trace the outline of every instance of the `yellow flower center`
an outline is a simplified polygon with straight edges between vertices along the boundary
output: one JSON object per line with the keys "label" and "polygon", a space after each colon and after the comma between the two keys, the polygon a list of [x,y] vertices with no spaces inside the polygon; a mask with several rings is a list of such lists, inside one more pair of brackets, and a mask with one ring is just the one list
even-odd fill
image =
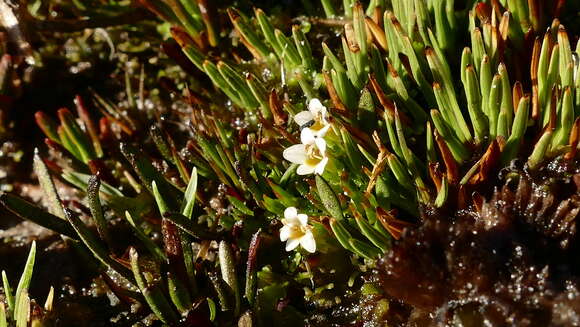
{"label": "yellow flower center", "polygon": [[314,144],[308,144],[305,146],[306,150],[306,153],[310,160],[311,159],[318,159],[318,161],[322,160],[323,156],[320,150],[316,144],[312,143]]}
{"label": "yellow flower center", "polygon": [[290,227],[290,234],[289,239],[299,239],[303,237],[310,228],[310,226],[308,225],[304,225],[306,226],[300,225],[288,224],[287,220],[286,219],[282,219],[283,224]]}
{"label": "yellow flower center", "polygon": [[323,125],[322,120],[317,117],[314,121],[314,124],[308,128],[312,129],[311,130],[317,131],[321,130],[324,126],[324,123]]}
{"label": "yellow flower center", "polygon": [[320,149],[315,145],[317,144],[308,144],[305,146],[306,150],[307,158],[305,164],[312,166],[314,166],[318,164],[323,158],[324,157],[320,151]]}
{"label": "yellow flower center", "polygon": [[324,122],[324,121],[322,112],[318,112],[314,117],[314,121],[313,125],[309,127],[311,130],[318,131],[325,127],[326,124],[322,122]]}

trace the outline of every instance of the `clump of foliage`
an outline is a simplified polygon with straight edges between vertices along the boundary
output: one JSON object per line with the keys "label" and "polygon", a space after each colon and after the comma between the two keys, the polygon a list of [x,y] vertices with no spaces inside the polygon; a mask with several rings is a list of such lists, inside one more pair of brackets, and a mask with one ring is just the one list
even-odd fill
{"label": "clump of foliage", "polygon": [[[564,1],[508,0],[503,1],[401,0],[343,1],[340,14],[334,1],[322,0],[319,8],[304,5],[312,16],[269,15],[257,8],[252,12],[198,0],[142,0],[138,3],[162,19],[172,38],[163,44],[164,53],[176,62],[188,76],[177,75],[170,99],[174,104],[161,114],[144,106],[144,91],[136,92],[127,73],[124,106],[93,92],[88,105],[82,97],[76,97],[76,115],[66,108],[57,111],[58,120],[43,112],[35,113],[51,154],[35,153],[34,165],[49,211],[8,192],[0,195],[0,200],[9,211],[56,232],[96,270],[121,303],[135,314],[128,322],[151,322],[148,317],[168,325],[202,326],[221,325],[281,325],[414,324],[504,325],[516,322],[567,325],[578,323],[580,306],[577,300],[576,217],[580,209],[577,149],[580,138],[580,86],[577,37],[567,29],[577,21],[578,4]],[[75,206],[65,206],[54,179],[77,191]]]}

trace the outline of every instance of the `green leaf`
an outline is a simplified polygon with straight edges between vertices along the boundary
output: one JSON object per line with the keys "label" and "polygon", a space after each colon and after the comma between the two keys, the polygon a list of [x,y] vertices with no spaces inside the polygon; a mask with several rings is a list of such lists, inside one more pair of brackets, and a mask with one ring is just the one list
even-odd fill
{"label": "green leaf", "polygon": [[387,154],[387,163],[393,174],[397,180],[403,187],[412,192],[414,191],[414,186],[407,170],[396,156],[392,154]]}
{"label": "green leaf", "polygon": [[513,121],[513,114],[514,110],[513,106],[512,89],[509,79],[507,69],[503,63],[498,66],[498,74],[500,75],[502,83],[502,97],[501,104],[500,115],[503,114],[505,118],[507,129],[503,134],[499,132],[502,125],[498,123],[498,131],[497,135],[501,135],[505,137],[509,136],[509,129],[511,128]]}
{"label": "green leaf", "polygon": [[551,97],[551,93],[552,89],[558,80],[559,74],[558,65],[560,54],[560,48],[559,44],[555,44],[553,48],[550,60],[547,77],[544,79],[545,83],[542,83],[543,88],[540,88],[539,98],[540,100],[540,104],[544,107],[543,114],[543,118],[542,122],[544,127],[549,121],[549,118]]}
{"label": "green leaf", "polygon": [[187,312],[191,307],[192,303],[186,284],[178,278],[171,272],[167,272],[167,285],[170,298],[173,303],[180,313]]}
{"label": "green leaf", "polygon": [[150,285],[146,282],[142,275],[140,267],[138,254],[135,248],[131,247],[129,253],[131,268],[135,280],[148,305],[153,312],[162,322],[167,324],[176,325],[178,321],[178,316],[161,290],[158,284]]}
{"label": "green leaf", "polygon": [[266,40],[270,44],[274,50],[277,56],[281,59],[283,58],[283,50],[280,46],[275,36],[274,28],[271,24],[266,14],[260,9],[255,9],[255,14],[257,21]]}
{"label": "green leaf", "polygon": [[254,216],[254,213],[251,209],[247,207],[245,203],[234,196],[230,196],[228,195],[227,197],[229,201],[233,206],[235,209],[239,210],[242,214],[250,216]]}
{"label": "green leaf", "polygon": [[271,180],[267,178],[267,182],[273,191],[275,195],[280,201],[281,203],[287,207],[294,206],[296,206],[299,201],[299,198],[298,198],[292,194],[282,187],[278,185]]}
{"label": "green leaf", "polygon": [[320,176],[316,175],[315,179],[316,183],[317,191],[323,205],[332,217],[339,221],[344,218],[342,210],[337,196],[328,183]]}
{"label": "green leaf", "polygon": [[57,132],[58,126],[54,120],[43,112],[39,111],[35,113],[35,119],[37,124],[45,135],[50,139],[55,142],[60,143],[60,137]]}
{"label": "green leaf", "polygon": [[529,97],[527,96],[520,100],[517,112],[514,121],[511,134],[509,138],[506,142],[506,144],[502,153],[502,161],[505,165],[511,160],[516,157],[521,143],[527,127],[529,115]]}
{"label": "green leaf", "polygon": [[345,68],[341,62],[332,51],[328,46],[326,43],[322,42],[322,48],[325,55],[330,61],[331,64],[335,71],[339,73],[346,72]]}
{"label": "green leaf", "polygon": [[312,51],[308,40],[304,34],[300,26],[294,25],[292,28],[292,33],[295,45],[302,60],[302,66],[307,70],[312,70],[316,67],[314,67]]}
{"label": "green leaf", "polygon": [[62,109],[58,110],[58,114],[61,124],[65,131],[69,141],[75,146],[81,157],[82,161],[86,164],[91,160],[96,159],[96,154],[91,142],[90,142],[88,137],[81,128],[76,121],[74,117],[71,112],[67,109]]}
{"label": "green leaf", "polygon": [[112,240],[109,234],[107,226],[107,222],[104,216],[101,204],[99,194],[100,184],[100,179],[96,176],[92,176],[89,180],[87,191],[88,205],[99,234],[102,239],[110,246]]}
{"label": "green leaf", "polygon": [[165,201],[163,197],[160,193],[155,180],[152,183],[151,187],[153,191],[153,195],[156,201],[157,206],[161,215],[165,214],[166,212],[170,211],[170,209]]}
{"label": "green leaf", "polygon": [[487,118],[481,109],[481,97],[479,85],[475,69],[471,65],[464,69],[465,71],[464,83],[466,96],[468,104],[468,110],[474,129],[476,142],[479,144],[485,139],[489,130],[487,123]]}
{"label": "green leaf", "polygon": [[15,303],[14,294],[13,294],[11,286],[9,282],[5,271],[3,269],[2,274],[2,279],[4,292],[5,300],[8,306],[8,311],[9,315],[14,311]]}
{"label": "green leaf", "polygon": [[301,58],[294,44],[286,37],[282,31],[275,29],[275,35],[276,39],[281,49],[285,60],[290,64],[294,66],[300,66],[302,62]]}
{"label": "green leaf", "polygon": [[480,67],[478,72],[479,74],[479,82],[481,93],[481,110],[488,116],[488,112],[490,97],[490,90],[492,82],[491,64],[489,58],[486,54],[482,59],[480,64],[476,62],[475,68]]}
{"label": "green leaf", "polygon": [[351,51],[348,45],[346,38],[342,36],[342,49],[343,47],[344,60],[346,64],[348,77],[354,87],[358,90],[362,89],[363,85],[363,81],[361,80],[361,76],[358,71],[355,62],[354,55]]}
{"label": "green leaf", "polygon": [[217,310],[215,302],[210,298],[206,298],[206,299],[210,313],[210,321],[214,321],[217,313]]}
{"label": "green leaf", "polygon": [[152,125],[150,129],[149,128],[150,135],[156,147],[159,152],[163,157],[163,158],[169,162],[173,162],[173,155],[169,145],[165,139],[166,137],[161,130],[157,125]]}
{"label": "green leaf", "polygon": [[282,204],[280,200],[274,199],[267,196],[263,196],[264,208],[269,211],[273,213],[278,215],[282,215],[286,207]]}
{"label": "green leaf", "polygon": [[333,232],[335,236],[338,241],[344,248],[348,250],[353,251],[353,249],[349,241],[352,237],[350,233],[343,224],[343,222],[338,220],[334,219],[330,221],[330,225]]}
{"label": "green leaf", "polygon": [[246,76],[245,81],[256,101],[258,101],[260,106],[261,112],[265,119],[269,120],[272,119],[272,115],[270,109],[267,97],[268,97],[267,92],[264,85],[261,80],[252,73],[248,73]]}
{"label": "green leaf", "polygon": [[235,266],[235,257],[230,245],[225,241],[220,241],[219,247],[218,254],[222,278],[230,288],[232,290],[235,297],[235,308],[234,310],[236,317],[239,312],[241,303],[240,294]]}
{"label": "green leaf", "polygon": [[182,49],[183,53],[189,58],[191,62],[195,64],[196,67],[202,71],[204,71],[203,64],[203,63],[206,59],[205,55],[195,46],[191,44],[186,44],[182,42],[180,42],[179,41],[175,34],[174,37],[179,42]]}
{"label": "green leaf", "polygon": [[378,248],[377,248],[366,242],[361,241],[357,239],[350,239],[349,242],[354,252],[360,256],[361,256],[367,259],[372,260],[376,259],[380,257],[381,253]]}
{"label": "green leaf", "polygon": [[151,254],[155,257],[158,262],[166,262],[167,258],[164,252],[152,239],[147,236],[143,230],[135,221],[129,211],[125,211],[125,217],[135,232],[136,235]]}
{"label": "green leaf", "polygon": [[208,60],[206,60],[203,64],[204,71],[211,80],[215,86],[216,86],[226,94],[229,99],[237,105],[241,107],[245,107],[245,103],[242,100],[236,89],[232,89],[223,77],[218,70],[216,65]]}
{"label": "green leaf", "polygon": [[193,8],[190,6],[185,8],[182,3],[177,0],[168,0],[164,2],[170,7],[172,12],[179,21],[180,24],[186,29],[189,34],[194,35],[198,35],[203,28],[202,24],[196,16],[192,15],[190,11]]}
{"label": "green leaf", "polygon": [[231,90],[235,90],[240,97],[243,103],[245,108],[252,109],[256,108],[260,105],[252,93],[250,88],[245,81],[242,74],[229,65],[222,61],[218,61],[217,68],[223,79],[227,82]]}
{"label": "green leaf", "polygon": [[115,271],[131,282],[134,282],[131,272],[124,266],[112,258],[104,245],[89,229],[81,220],[78,216],[69,210],[65,210],[65,216],[80,237],[83,242],[98,260],[107,267]]}
{"label": "green leaf", "polygon": [[242,17],[238,11],[234,9],[228,9],[228,14],[232,23],[236,29],[246,40],[260,56],[265,57],[271,52],[266,45],[258,35],[256,32],[256,28],[251,25],[244,17]]}
{"label": "green leaf", "polygon": [[193,166],[190,179],[184,195],[184,200],[182,204],[182,214],[186,217],[191,219],[193,214],[193,210],[196,196],[198,180],[197,168]]}
{"label": "green leaf", "polygon": [[426,132],[427,162],[429,163],[433,163],[437,161],[437,157],[436,153],[434,137],[433,138],[433,133],[431,125],[431,122],[427,122]]}
{"label": "green leaf", "polygon": [[471,65],[472,66],[474,65],[473,58],[473,56],[470,48],[466,46],[463,50],[461,59],[460,72],[461,80],[464,85],[466,84],[466,78],[465,80],[466,72],[466,68]]}
{"label": "green leaf", "polygon": [[351,136],[345,128],[340,128],[340,135],[343,143],[350,167],[354,173],[358,173],[363,166],[363,162],[361,154],[357,147],[355,142]]}
{"label": "green leaf", "polygon": [[86,163],[84,160],[83,156],[79,150],[78,150],[77,146],[70,137],[65,130],[63,126],[59,126],[57,130],[58,136],[59,134],[60,143],[69,153],[73,155],[73,157],[81,163]]}
{"label": "green leaf", "polygon": [[561,109],[559,113],[560,123],[556,131],[552,140],[552,147],[562,146],[567,144],[572,126],[574,123],[574,112],[573,95],[572,88],[568,86],[564,89],[562,97],[561,105]]}
{"label": "green leaf", "polygon": [[210,281],[214,289],[217,294],[221,309],[221,311],[230,311],[232,308],[232,303],[234,300],[232,299],[233,293],[223,279],[218,276],[214,273],[210,273],[209,276]]}
{"label": "green leaf", "polygon": [[280,179],[278,183],[281,187],[284,187],[290,180],[296,176],[296,171],[299,165],[297,164],[291,164],[286,170]]}
{"label": "green leaf", "polygon": [[451,131],[447,123],[443,118],[440,112],[436,110],[431,110],[431,116],[435,127],[448,146],[454,158],[458,163],[462,163],[469,158],[470,154],[469,150],[463,145]]}
{"label": "green leaf", "polygon": [[257,272],[258,266],[257,262],[258,256],[258,252],[261,242],[261,228],[255,233],[253,234],[248,251],[248,257],[246,265],[246,277],[245,292],[245,296],[249,304],[252,305],[254,304],[256,295],[257,287]]}
{"label": "green leaf", "polygon": [[31,221],[39,225],[74,239],[79,239],[75,231],[68,222],[43,210],[35,205],[16,196],[6,193],[2,193],[0,196],[0,202],[11,212],[23,219]]}
{"label": "green leaf", "polygon": [[[72,171],[64,171],[61,175],[61,177],[78,188],[78,189],[85,190],[87,189],[90,179],[92,175],[80,173]],[[110,185],[105,182],[101,182],[100,189],[99,188],[100,195],[105,196],[111,198],[120,198],[124,197],[123,193],[122,193],[117,189]]]}
{"label": "green leaf", "polygon": [[560,80],[563,87],[569,87],[573,86],[574,78],[573,69],[569,69],[569,67],[573,66],[573,55],[568,35],[564,26],[560,24],[558,30],[557,37],[560,50],[559,71]]}
{"label": "green leaf", "polygon": [[185,232],[190,235],[198,239],[215,239],[220,234],[209,231],[208,227],[197,223],[179,213],[172,212],[168,212],[163,215],[163,217],[168,219]]}
{"label": "green leaf", "polygon": [[48,200],[49,206],[49,212],[63,219],[64,219],[64,210],[59,196],[56,190],[56,188],[46,165],[40,156],[39,157],[38,149],[35,149],[33,164],[34,171],[37,176],[41,187],[45,196]]}
{"label": "green leaf", "polygon": [[500,75],[496,74],[493,78],[490,90],[488,105],[487,114],[489,121],[489,133],[491,138],[495,139],[497,135],[498,118],[500,110],[502,96],[501,79]]}
{"label": "green leaf", "polygon": [[335,5],[329,0],[321,0],[321,1],[325,15],[328,18],[333,18],[336,16]]}
{"label": "green leaf", "polygon": [[553,133],[549,130],[546,130],[535,145],[532,153],[528,159],[527,163],[530,169],[534,170],[539,167],[539,165],[544,161],[545,155],[549,148]]}
{"label": "green leaf", "polygon": [[23,310],[25,310],[26,317],[29,313],[27,312],[28,308],[23,308],[23,298],[28,296],[28,291],[30,284],[34,267],[35,258],[36,252],[36,241],[33,241],[26,261],[25,266],[16,290],[15,300],[14,317],[15,320],[19,321],[19,317],[23,314]]}
{"label": "green leaf", "polygon": [[437,208],[441,208],[445,203],[447,199],[448,195],[448,185],[447,178],[443,178],[441,188],[438,193],[434,203]]}
{"label": "green leaf", "polygon": [[30,310],[30,299],[27,290],[22,291],[22,295],[19,300],[16,304],[16,306],[22,308],[17,312],[15,312],[14,320],[16,321],[16,327],[27,327],[28,323],[29,314],[28,314]]}
{"label": "green leaf", "polygon": [[152,182],[156,181],[159,193],[163,195],[168,208],[175,210],[179,207],[177,198],[180,198],[181,192],[176,187],[169,183],[161,173],[152,165],[151,160],[144,155],[142,151],[139,151],[133,147],[126,144],[122,143],[120,147],[123,154],[129,162],[139,177],[142,182],[153,195]]}
{"label": "green leaf", "polygon": [[356,220],[358,226],[362,234],[370,240],[375,246],[379,248],[385,253],[389,250],[390,244],[390,240],[384,236],[379,232],[365,219],[361,217],[357,217]]}
{"label": "green leaf", "polygon": [[3,302],[0,302],[0,327],[8,327],[7,322],[7,314],[5,306]]}

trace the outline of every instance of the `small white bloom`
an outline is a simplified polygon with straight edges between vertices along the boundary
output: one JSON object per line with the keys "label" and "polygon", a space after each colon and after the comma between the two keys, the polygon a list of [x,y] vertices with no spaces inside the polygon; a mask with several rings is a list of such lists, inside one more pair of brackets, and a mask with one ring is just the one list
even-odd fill
{"label": "small white bloom", "polygon": [[280,239],[282,242],[286,241],[286,251],[291,251],[300,245],[308,252],[313,253],[316,251],[316,243],[312,231],[311,232],[312,227],[307,224],[308,220],[308,216],[305,214],[298,214],[296,207],[289,207],[284,212],[284,217],[282,220],[283,226],[280,230]]}
{"label": "small white bloom", "polygon": [[323,137],[330,128],[330,124],[327,119],[327,108],[321,103],[319,99],[314,98],[309,101],[308,107],[308,111],[302,111],[295,115],[294,119],[297,124],[301,126],[312,122],[312,125],[308,127],[314,132],[315,136]]}
{"label": "small white bloom", "polygon": [[287,160],[293,163],[300,164],[297,170],[298,175],[305,175],[314,173],[321,175],[324,171],[325,167],[328,162],[328,158],[326,155],[326,141],[322,138],[315,136],[313,131],[307,127],[301,130],[301,140],[302,144],[296,144],[284,150],[283,157]]}

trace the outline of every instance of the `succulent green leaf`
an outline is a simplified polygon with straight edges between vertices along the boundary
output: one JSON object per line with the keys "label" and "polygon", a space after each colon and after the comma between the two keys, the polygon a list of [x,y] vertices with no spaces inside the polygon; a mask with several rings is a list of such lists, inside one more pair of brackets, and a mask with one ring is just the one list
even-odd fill
{"label": "succulent green leaf", "polygon": [[344,218],[342,210],[340,203],[336,194],[332,189],[328,182],[318,175],[316,175],[315,180],[318,194],[321,200],[323,205],[330,215],[334,218],[339,221]]}
{"label": "succulent green leaf", "polygon": [[235,309],[234,309],[236,316],[239,312],[241,303],[239,286],[236,271],[235,264],[236,266],[234,255],[230,245],[225,241],[221,241],[219,245],[219,249],[218,254],[222,278],[231,289],[235,297]]}

